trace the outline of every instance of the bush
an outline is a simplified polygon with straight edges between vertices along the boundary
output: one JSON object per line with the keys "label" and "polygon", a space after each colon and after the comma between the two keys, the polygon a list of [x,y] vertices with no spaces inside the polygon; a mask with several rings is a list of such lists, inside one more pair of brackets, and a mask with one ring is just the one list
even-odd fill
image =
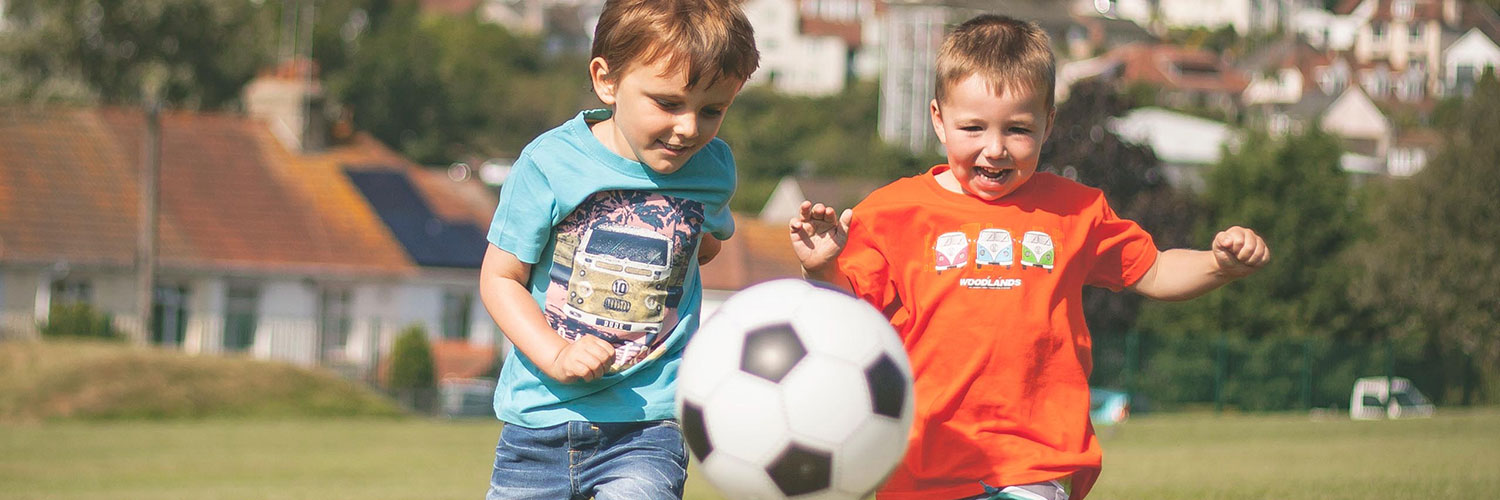
{"label": "bush", "polygon": [[386,387],[393,390],[414,389],[434,389],[436,384],[434,361],[425,329],[420,326],[414,325],[406,328],[397,336],[391,357],[391,367]]}
{"label": "bush", "polygon": [[52,338],[65,337],[103,339],[108,340],[120,340],[124,338],[119,331],[114,328],[111,315],[96,310],[88,303],[73,303],[69,304],[53,304],[50,309],[47,323],[41,325],[40,331],[43,336]]}
{"label": "bush", "polygon": [[398,335],[391,355],[387,380],[387,388],[391,395],[405,407],[418,412],[432,413],[437,410],[437,393],[434,360],[425,329],[417,324],[406,328]]}

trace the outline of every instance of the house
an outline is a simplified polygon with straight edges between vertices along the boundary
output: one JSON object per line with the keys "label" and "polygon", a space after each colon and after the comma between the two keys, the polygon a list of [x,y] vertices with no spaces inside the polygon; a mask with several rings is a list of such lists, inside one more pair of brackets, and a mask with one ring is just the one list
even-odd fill
{"label": "house", "polygon": [[1232,27],[1236,33],[1243,35],[1273,32],[1281,26],[1284,6],[1282,0],[1158,0],[1158,14],[1163,23],[1171,27],[1199,27],[1213,29],[1224,27]]}
{"label": "house", "polygon": [[851,80],[874,75],[877,61],[869,50],[878,36],[877,11],[882,4],[873,0],[749,0],[742,7],[755,30],[757,46],[761,54],[760,67],[748,83],[759,85],[768,85],[781,92],[800,95],[826,95],[842,91]]}
{"label": "house", "polygon": [[726,300],[736,292],[752,285],[776,279],[802,279],[800,263],[792,251],[786,221],[775,223],[764,222],[748,214],[735,214],[736,232],[733,237],[725,241],[719,254],[711,261],[701,266],[701,281],[704,288],[702,310],[702,317],[707,318]]}
{"label": "house", "polygon": [[814,178],[787,176],[780,180],[757,217],[763,223],[774,225],[786,225],[791,219],[799,214],[800,205],[804,200],[827,204],[840,210],[852,207],[884,183],[868,179],[850,179]]}
{"label": "house", "polygon": [[1108,75],[1126,85],[1145,85],[1157,89],[1156,100],[1158,104],[1174,108],[1196,108],[1213,110],[1228,116],[1235,116],[1238,112],[1240,96],[1250,82],[1242,72],[1228,64],[1219,56],[1207,51],[1164,44],[1135,43],[1116,48],[1100,57],[1117,65]]}
{"label": "house", "polygon": [[1392,142],[1394,128],[1390,121],[1359,86],[1350,85],[1322,113],[1321,126],[1324,131],[1340,137],[1343,141],[1347,152],[1373,158],[1384,158]]}
{"label": "house", "polygon": [[1150,27],[1154,30],[1167,27],[1182,28],[1198,27],[1212,29],[1231,26],[1238,34],[1265,33],[1274,31],[1282,24],[1282,17],[1289,17],[1291,6],[1288,0],[1072,0],[1072,9],[1075,13],[1103,16],[1129,20],[1141,26]]}
{"label": "house", "polygon": [[1249,125],[1263,128],[1275,135],[1301,133],[1317,122],[1321,115],[1350,82],[1351,68],[1346,59],[1326,51],[1317,49],[1300,37],[1277,41],[1242,59],[1236,66],[1252,79],[1240,97],[1246,112],[1246,121]]}
{"label": "house", "polygon": [[1146,107],[1134,109],[1121,117],[1109,119],[1108,126],[1111,131],[1126,140],[1151,147],[1159,160],[1164,177],[1175,188],[1201,194],[1206,188],[1206,173],[1220,161],[1224,148],[1235,140],[1235,133],[1227,124],[1162,108]]}
{"label": "house", "polygon": [[[250,115],[168,111],[161,114],[157,129],[141,110],[112,108],[0,108],[0,330],[6,336],[32,337],[54,305],[80,301],[112,316],[114,325],[134,340],[199,354],[227,354],[329,367],[368,376],[401,328],[421,325],[433,340],[490,349],[502,340],[477,299],[477,271],[484,248],[483,232],[494,209],[495,194],[464,171],[434,171],[415,165],[364,133],[322,134],[317,109],[287,103],[321,103],[321,90],[307,65],[290,64],[257,79],[245,92]],[[139,313],[137,267],[141,236],[141,172],[152,129],[159,130],[155,258],[150,322]]]}
{"label": "house", "polygon": [[565,53],[587,55],[590,50],[593,31],[606,0],[420,0],[420,7],[425,12],[447,15],[475,15],[480,20],[500,25],[511,32],[544,38],[546,49],[552,53]]}
{"label": "house", "polygon": [[1465,96],[1471,95],[1475,84],[1485,71],[1496,71],[1500,66],[1500,48],[1495,41],[1477,28],[1473,28],[1457,39],[1443,51],[1443,76],[1442,87],[1447,93]]}
{"label": "house", "polygon": [[1426,129],[1404,131],[1397,134],[1389,151],[1386,158],[1385,173],[1393,177],[1408,177],[1421,171],[1426,165],[1443,147],[1443,137],[1435,131]]}
{"label": "house", "polygon": [[1306,11],[1299,13],[1298,29],[1316,43],[1326,41],[1330,50],[1348,50],[1356,71],[1355,79],[1373,99],[1417,102],[1456,91],[1458,64],[1449,64],[1448,55],[1461,39],[1469,38],[1458,48],[1459,58],[1487,57],[1480,36],[1493,41],[1500,40],[1500,16],[1482,2],[1457,0],[1345,0],[1335,6],[1328,18],[1330,24],[1319,26],[1317,14]]}

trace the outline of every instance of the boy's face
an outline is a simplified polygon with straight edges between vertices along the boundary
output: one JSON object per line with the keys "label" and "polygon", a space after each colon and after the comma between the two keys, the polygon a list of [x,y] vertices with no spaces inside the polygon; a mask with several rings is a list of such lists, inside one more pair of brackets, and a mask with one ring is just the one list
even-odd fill
{"label": "boy's face", "polygon": [[610,75],[610,70],[602,58],[595,58],[590,65],[594,88],[601,101],[614,109],[613,117],[594,126],[594,133],[606,147],[625,158],[639,161],[658,174],[670,174],[678,170],[717,134],[725,112],[743,85],[744,81],[724,77],[710,85],[702,78],[696,88],[687,88],[687,73],[671,67],[668,57],[659,57],[650,64],[636,64],[626,69],[623,75]]}
{"label": "boy's face", "polygon": [[943,104],[935,100],[930,105],[932,123],[939,139],[946,149],[951,178],[940,175],[939,182],[949,189],[987,201],[994,201],[1015,191],[1035,173],[1042,145],[1050,132],[1053,116],[1044,97],[1029,91],[1001,90],[999,96],[991,90],[985,79],[972,75],[949,88]]}

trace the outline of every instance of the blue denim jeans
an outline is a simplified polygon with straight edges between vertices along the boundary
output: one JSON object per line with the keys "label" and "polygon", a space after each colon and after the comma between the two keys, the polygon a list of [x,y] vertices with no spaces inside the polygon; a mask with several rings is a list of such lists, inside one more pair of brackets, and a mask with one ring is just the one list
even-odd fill
{"label": "blue denim jeans", "polygon": [[591,498],[598,500],[678,500],[683,495],[688,457],[680,426],[674,419],[643,422],[613,423],[572,422],[536,429],[506,424],[500,435],[487,500],[581,500]]}

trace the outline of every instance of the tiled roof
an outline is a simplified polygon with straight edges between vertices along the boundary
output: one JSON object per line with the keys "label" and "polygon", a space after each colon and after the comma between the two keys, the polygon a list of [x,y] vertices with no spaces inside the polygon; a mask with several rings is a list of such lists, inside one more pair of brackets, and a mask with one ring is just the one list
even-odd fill
{"label": "tiled roof", "polygon": [[[170,112],[162,114],[161,162],[159,173],[158,263],[163,269],[332,275],[404,275],[418,271],[412,259],[345,174],[345,169],[376,168],[403,172],[417,180],[426,199],[462,198],[435,194],[443,185],[429,181],[424,171],[366,135],[358,134],[348,142],[309,155],[286,150],[260,121],[236,115]],[[133,265],[137,235],[138,179],[146,131],[143,112],[128,109],[0,108],[0,260],[10,263],[92,265],[121,267]],[[439,216],[466,214],[461,220],[488,220],[479,202],[443,202],[432,202]]]}
{"label": "tiled roof", "polygon": [[1108,53],[1105,57],[1122,62],[1124,68],[1121,77],[1128,82],[1145,82],[1171,89],[1240,93],[1248,84],[1248,79],[1238,70],[1228,65],[1217,56],[1207,51],[1161,44],[1134,43],[1122,46]]}

